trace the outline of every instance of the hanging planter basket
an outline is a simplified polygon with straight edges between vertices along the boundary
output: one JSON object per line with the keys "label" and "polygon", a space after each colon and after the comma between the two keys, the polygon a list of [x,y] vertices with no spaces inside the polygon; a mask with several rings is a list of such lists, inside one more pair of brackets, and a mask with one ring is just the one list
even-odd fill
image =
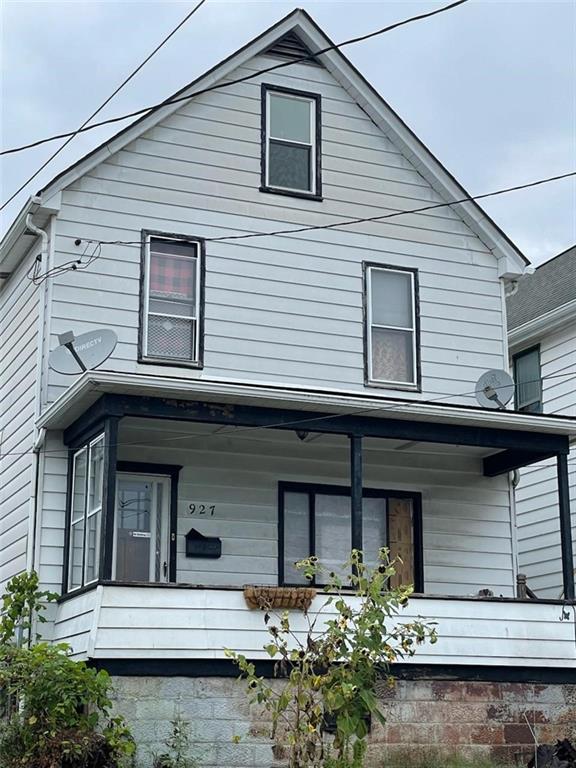
{"label": "hanging planter basket", "polygon": [[293,609],[307,611],[311,605],[312,601],[316,594],[316,589],[307,587],[291,587],[257,586],[249,585],[244,587],[244,596],[248,607],[255,609],[268,610],[276,608]]}

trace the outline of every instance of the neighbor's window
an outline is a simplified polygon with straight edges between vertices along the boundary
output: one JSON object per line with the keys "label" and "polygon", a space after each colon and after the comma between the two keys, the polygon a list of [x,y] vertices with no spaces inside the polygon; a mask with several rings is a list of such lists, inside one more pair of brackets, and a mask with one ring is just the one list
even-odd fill
{"label": "neighbor's window", "polygon": [[301,94],[297,92],[277,90],[265,85],[263,92],[264,127],[263,144],[263,188],[303,194],[320,195],[319,163],[319,133],[317,129],[320,123],[320,97]]}
{"label": "neighbor's window", "polygon": [[401,388],[416,388],[418,381],[418,335],[416,310],[417,292],[417,270],[386,268],[374,265],[366,265],[367,317],[366,335],[368,380],[372,383]]}
{"label": "neighbor's window", "polygon": [[515,355],[513,359],[514,369],[514,376],[516,388],[515,393],[515,404],[517,410],[535,413],[541,413],[543,409],[540,361],[540,351],[538,346]]}
{"label": "neighbor's window", "polygon": [[144,258],[144,272],[142,304],[142,357],[147,360],[172,361],[176,364],[198,364],[200,360],[200,280],[201,258],[200,245],[198,241],[150,236],[146,239]]}
{"label": "neighbor's window", "polygon": [[[281,483],[280,488],[281,522],[283,526],[282,549],[281,555],[282,561],[283,582],[287,584],[307,584],[302,572],[295,568],[294,563],[312,555],[316,555],[328,572],[333,571],[345,580],[347,575],[342,571],[342,565],[349,559],[352,547],[351,536],[351,504],[350,489],[345,487],[289,483]],[[416,506],[416,494],[372,489],[364,489],[362,517],[364,562],[371,567],[377,566],[380,547],[389,547],[393,557],[400,556],[403,561],[401,577],[404,583],[415,582],[414,535],[414,521]]]}
{"label": "neighbor's window", "polygon": [[99,574],[101,517],[102,513],[104,443],[104,435],[100,435],[86,446],[74,453],[72,468],[72,486],[69,543],[68,589],[73,590],[98,579]]}

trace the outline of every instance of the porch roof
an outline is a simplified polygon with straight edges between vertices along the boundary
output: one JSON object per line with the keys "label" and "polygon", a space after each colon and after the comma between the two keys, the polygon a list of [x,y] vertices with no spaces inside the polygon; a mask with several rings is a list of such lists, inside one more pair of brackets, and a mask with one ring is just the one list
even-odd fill
{"label": "porch roof", "polygon": [[[576,442],[576,418],[556,415],[541,415],[436,402],[307,391],[267,385],[219,381],[97,371],[87,371],[76,379],[66,391],[44,411],[37,423],[39,428],[64,430],[72,424],[105,393],[111,394],[174,399],[210,403],[222,403],[300,411],[322,412],[349,417],[367,415],[372,419],[394,419],[476,428],[488,428],[517,432],[529,432],[561,436]],[[317,431],[323,431],[321,421]]]}

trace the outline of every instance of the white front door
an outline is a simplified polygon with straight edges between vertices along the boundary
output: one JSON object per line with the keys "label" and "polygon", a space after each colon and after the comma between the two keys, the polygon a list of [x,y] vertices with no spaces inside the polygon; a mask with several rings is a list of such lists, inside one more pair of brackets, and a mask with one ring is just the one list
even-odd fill
{"label": "white front door", "polygon": [[170,482],[169,477],[117,473],[113,560],[113,579],[122,582],[168,582],[169,566],[169,516]]}

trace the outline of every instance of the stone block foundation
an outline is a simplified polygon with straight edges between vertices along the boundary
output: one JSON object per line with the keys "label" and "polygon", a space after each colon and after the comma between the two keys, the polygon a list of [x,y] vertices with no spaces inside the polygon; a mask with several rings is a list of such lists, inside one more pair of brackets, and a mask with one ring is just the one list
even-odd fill
{"label": "stone block foundation", "polygon": [[[376,689],[388,724],[383,726],[374,721],[370,737],[367,768],[386,768],[386,757],[390,752],[432,748],[469,757],[488,757],[495,765],[525,765],[534,750],[534,737],[540,743],[551,743],[558,739],[569,738],[576,741],[576,684],[489,683],[437,680],[399,680],[391,690],[384,682]],[[170,677],[114,676],[116,710],[127,718],[138,745],[136,768],[151,768],[154,753],[162,752],[162,743],[171,733],[170,721],[178,712],[189,722],[193,745],[193,754],[201,768],[270,768],[284,764],[274,757],[268,736],[269,726],[264,713],[247,702],[244,684],[233,678],[215,677]]]}

